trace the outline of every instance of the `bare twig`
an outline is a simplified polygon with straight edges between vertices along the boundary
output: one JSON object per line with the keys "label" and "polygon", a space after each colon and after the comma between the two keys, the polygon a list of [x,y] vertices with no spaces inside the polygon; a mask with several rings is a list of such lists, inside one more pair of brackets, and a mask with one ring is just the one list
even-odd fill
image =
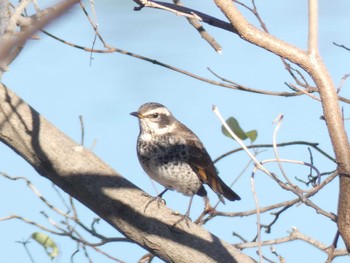
{"label": "bare twig", "polygon": [[348,51],[350,51],[350,48],[349,48],[346,46],[342,44],[338,44],[335,42],[333,42],[333,44],[344,49]]}
{"label": "bare twig", "polygon": [[0,175],[10,180],[14,181],[19,180],[23,180],[36,196],[50,209],[54,211],[60,215],[65,217],[67,214],[56,207],[47,200],[39,191],[31,182],[31,181],[24,177],[13,177],[8,175],[8,174],[1,172],[0,171]]}
{"label": "bare twig", "polygon": [[230,134],[245,151],[249,157],[253,160],[254,163],[257,168],[258,169],[271,176],[270,172],[264,167],[261,164],[256,158],[248,149],[247,147],[239,137],[232,131],[223,118],[219,111],[218,107],[214,105],[213,105],[212,109],[216,116],[217,116],[221,123]]}
{"label": "bare twig", "polygon": [[22,0],[24,1],[20,1],[18,5],[12,13],[8,25],[6,29],[6,32],[12,34],[14,33],[17,26],[17,23],[24,10],[25,10],[32,1],[30,0]]}
{"label": "bare twig", "polygon": [[[45,26],[52,21],[56,19],[64,13],[68,9],[73,5],[79,1],[77,0],[66,0],[61,2],[50,8],[46,9],[35,15],[31,17],[32,23],[24,30],[14,35],[10,32],[5,34],[0,38],[1,42],[0,55],[0,67],[3,68],[7,66],[7,63],[12,60],[12,51],[18,47],[22,47],[26,41],[31,35]],[[19,15],[13,18],[17,20]],[[27,1],[20,2],[26,3]],[[11,27],[11,23],[9,26]]]}
{"label": "bare twig", "polygon": [[260,262],[263,262],[262,248],[261,244],[262,240],[261,235],[261,225],[260,208],[259,201],[256,190],[255,186],[255,182],[254,177],[255,173],[252,173],[250,182],[251,186],[251,190],[253,195],[256,211],[257,232],[258,253],[260,260]]}
{"label": "bare twig", "polygon": [[[298,70],[292,67],[291,66],[283,57],[280,57],[281,60],[285,68],[292,77],[297,84],[298,85],[308,90],[308,91],[315,90],[315,88],[311,88],[303,74]],[[264,32],[269,33],[269,31],[267,27],[259,13],[256,5],[254,0],[251,0],[252,4],[252,8],[245,4],[239,1],[235,0],[236,3],[242,6],[248,10],[255,16]],[[297,74],[301,79],[301,80],[293,73],[296,72]],[[298,91],[301,91],[303,89],[298,88]],[[305,91],[304,91],[306,93],[310,93]]]}
{"label": "bare twig", "polygon": [[79,115],[80,126],[81,130],[81,145],[84,146],[84,144],[85,130],[83,116],[81,115]]}
{"label": "bare twig", "polygon": [[273,143],[274,147],[273,148],[274,154],[276,158],[278,166],[283,176],[286,180],[291,186],[295,186],[294,185],[290,180],[288,176],[286,174],[281,163],[278,152],[277,143],[277,133],[281,124],[283,119],[283,115],[279,115],[276,119],[275,122],[277,122],[277,124],[275,127],[273,134]]}
{"label": "bare twig", "polygon": [[[48,215],[46,212],[42,211],[41,213],[47,220],[51,224],[52,228],[50,228],[31,220],[17,215],[12,215],[0,218],[0,222],[5,221],[16,219],[28,224],[32,225],[42,230],[50,233],[56,235],[69,237],[76,242],[83,245],[83,246],[87,246],[93,249],[115,261],[120,262],[124,262],[117,259],[105,252],[98,248],[98,247],[111,242],[133,242],[132,240],[125,238],[119,238],[117,237],[113,238],[109,238],[102,235],[96,232],[92,223],[91,229],[82,223],[79,218],[72,197],[69,197],[70,203],[70,208],[60,194],[61,199],[67,208],[69,212],[65,213],[56,207],[47,200],[31,182],[31,181],[24,177],[13,177],[6,174],[7,173],[0,172],[0,175],[8,179],[15,181],[20,180],[25,181],[28,187],[50,210],[55,212],[60,215],[62,219],[58,222]],[[80,226],[81,228],[92,236],[100,239],[102,241],[93,243],[86,240],[78,231],[76,225]],[[69,215],[70,211],[73,211],[73,215]]]}
{"label": "bare twig", "polygon": [[293,87],[293,89],[297,90],[310,97],[313,99],[318,101],[321,102],[321,100],[317,97],[311,94],[312,93],[304,89],[302,89],[295,85],[291,83],[290,83],[286,85],[289,85],[287,86]]}
{"label": "bare twig", "polygon": [[[272,177],[278,184],[282,189],[290,191],[297,195],[300,199],[300,201],[307,205],[307,206],[311,207],[319,214],[321,214],[329,218],[334,221],[336,221],[336,216],[332,213],[327,212],[318,206],[310,200],[306,194],[304,196],[303,192],[308,193],[314,193],[314,189],[309,190],[305,190],[301,189],[295,185],[293,184],[294,185],[287,184],[278,179],[278,177],[272,173]],[[280,159],[279,162],[289,162],[299,164],[306,165],[313,168],[316,172],[318,172],[317,168],[312,166],[311,165],[307,163],[294,160],[286,160]],[[264,164],[270,162],[275,162],[278,160],[265,160],[260,163]]]}
{"label": "bare twig", "polygon": [[[330,251],[330,247],[316,240],[309,236],[307,236],[302,233],[297,229],[293,227],[291,232],[288,236],[276,239],[264,241],[260,244],[263,246],[273,245],[280,244],[296,240],[300,240],[305,242],[324,252],[329,253]],[[259,246],[258,242],[253,242],[249,243],[244,243],[234,244],[234,246],[240,249],[250,248]],[[346,249],[338,249],[333,252],[334,257],[337,257],[341,256],[348,255],[348,253]]]}
{"label": "bare twig", "polygon": [[275,216],[273,220],[268,224],[266,225],[267,224],[262,224],[261,227],[264,228],[265,228],[265,232],[267,233],[271,233],[271,229],[272,227],[277,221],[280,215],[284,212],[291,207],[293,206],[291,205],[286,205],[288,206],[284,206],[283,208],[276,212],[274,212],[270,214]]}
{"label": "bare twig", "polygon": [[[282,147],[296,145],[307,145],[313,148],[323,155],[328,159],[335,163],[336,162],[334,158],[318,147],[318,143],[315,143],[303,141],[293,141],[291,142],[279,143],[278,142],[277,147]],[[232,154],[243,150],[243,148],[237,148],[221,155],[215,159],[214,158],[214,163],[215,163]],[[247,147],[248,149],[261,148],[272,148],[273,146],[273,144],[257,144],[253,145],[248,145]]]}
{"label": "bare twig", "polygon": [[143,7],[147,7],[161,9],[171,12],[178,16],[182,16],[195,19],[208,24],[212,26],[216,27],[235,33],[237,32],[233,26],[229,23],[206,14],[193,9],[188,8],[183,6],[178,6],[178,5],[165,2],[158,1],[138,0],[134,0],[134,2],[138,3],[140,7],[135,7],[134,10],[138,11],[142,9]]}
{"label": "bare twig", "polygon": [[46,227],[45,226],[38,223],[34,221],[28,219],[21,216],[15,215],[12,215],[8,216],[0,218],[0,222],[2,221],[6,221],[15,219],[19,220],[28,224],[36,227],[40,229],[53,234],[62,236],[64,235],[66,235],[61,232],[58,232]]}
{"label": "bare twig", "polygon": [[[203,39],[211,45],[217,53],[221,54],[222,50],[222,48],[218,42],[207,32],[201,24],[198,19],[195,19],[187,17],[186,18],[191,25],[196,29]],[[173,0],[174,4],[178,5],[179,6],[183,6],[182,2],[179,0]]]}
{"label": "bare twig", "polygon": [[339,94],[341,90],[341,89],[345,83],[347,79],[350,75],[350,74],[345,74],[342,78],[340,83],[337,89],[337,93]]}
{"label": "bare twig", "polygon": [[27,246],[28,243],[30,243],[28,239],[24,241],[16,241],[16,243],[18,243],[22,244],[29,258],[32,263],[35,263],[35,261],[33,257],[30,252],[30,251]]}
{"label": "bare twig", "polygon": [[[208,216],[208,211],[207,211],[204,209],[200,216],[194,221],[196,223],[200,225],[204,225],[205,224],[209,221],[213,219],[217,214],[210,213],[210,216],[204,219],[203,219],[207,214]],[[230,185],[231,188],[238,180],[247,170],[253,161],[250,158],[249,160],[245,166],[239,174],[238,174]],[[213,207],[215,211],[216,210],[218,206],[222,203],[219,199]]]}
{"label": "bare twig", "polygon": [[[260,208],[260,212],[262,213],[270,211],[279,208],[296,204],[300,202],[300,198],[296,198],[296,199],[289,200],[278,203],[263,207]],[[255,209],[250,210],[237,212],[225,212],[215,211],[212,216],[216,215],[216,216],[237,217],[244,217],[256,214],[256,209]],[[305,197],[308,198],[312,197],[314,195],[329,183],[335,178],[338,176],[338,172],[336,170],[334,173],[323,181],[322,180],[321,184],[311,189],[311,191],[305,194]],[[334,214],[331,219],[336,222],[336,217]]]}

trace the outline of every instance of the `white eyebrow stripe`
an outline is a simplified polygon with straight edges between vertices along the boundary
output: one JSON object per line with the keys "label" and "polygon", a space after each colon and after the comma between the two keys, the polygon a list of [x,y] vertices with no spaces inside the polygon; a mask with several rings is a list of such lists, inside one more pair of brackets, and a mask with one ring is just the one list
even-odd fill
{"label": "white eyebrow stripe", "polygon": [[148,111],[143,114],[144,115],[151,115],[155,113],[162,114],[167,115],[165,116],[169,116],[171,115],[169,111],[165,108],[155,108],[157,109],[153,109]]}

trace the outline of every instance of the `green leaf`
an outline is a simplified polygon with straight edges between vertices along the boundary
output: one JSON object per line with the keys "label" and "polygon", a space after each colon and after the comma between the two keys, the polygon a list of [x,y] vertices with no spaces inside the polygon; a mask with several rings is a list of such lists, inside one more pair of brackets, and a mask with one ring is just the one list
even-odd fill
{"label": "green leaf", "polygon": [[41,246],[42,245],[48,255],[51,259],[52,260],[56,257],[58,256],[59,251],[57,246],[53,239],[48,236],[48,235],[38,232],[34,232],[31,236],[31,238],[38,242]]}
{"label": "green leaf", "polygon": [[247,132],[246,133],[247,137],[252,141],[250,142],[254,142],[257,138],[258,134],[257,130],[252,130]]}
{"label": "green leaf", "polygon": [[[248,138],[246,134],[240,126],[237,120],[233,117],[229,117],[226,121],[227,124],[230,128],[240,139],[244,140]],[[224,135],[228,137],[232,138],[232,137],[223,125],[221,128]]]}
{"label": "green leaf", "polygon": [[[257,130],[253,130],[246,132],[241,128],[237,120],[233,117],[229,117],[226,121],[226,122],[230,128],[241,140],[246,140],[248,137],[252,143],[253,142],[257,139],[258,134]],[[221,128],[224,135],[228,137],[233,138],[225,128],[223,125]]]}

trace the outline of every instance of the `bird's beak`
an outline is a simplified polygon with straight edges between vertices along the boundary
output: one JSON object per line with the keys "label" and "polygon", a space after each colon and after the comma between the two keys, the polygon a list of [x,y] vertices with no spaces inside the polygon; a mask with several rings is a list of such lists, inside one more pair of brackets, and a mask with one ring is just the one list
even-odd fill
{"label": "bird's beak", "polygon": [[142,115],[137,112],[132,112],[129,114],[138,118],[143,118],[143,115]]}

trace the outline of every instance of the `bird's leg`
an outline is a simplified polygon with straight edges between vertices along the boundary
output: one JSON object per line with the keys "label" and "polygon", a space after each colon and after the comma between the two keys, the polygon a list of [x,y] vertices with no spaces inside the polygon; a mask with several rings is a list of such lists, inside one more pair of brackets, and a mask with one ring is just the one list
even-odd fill
{"label": "bird's leg", "polygon": [[205,204],[204,213],[207,214],[209,214],[216,210],[214,206],[213,208],[210,204],[209,198],[206,196],[203,197]]}
{"label": "bird's leg", "polygon": [[203,199],[205,204],[204,209],[200,216],[193,222],[196,224],[200,224],[202,219],[208,214],[213,214],[216,210],[214,206],[213,208],[210,204],[210,203],[209,199],[207,195],[206,195],[202,197],[204,198]]}
{"label": "bird's leg", "polygon": [[178,224],[184,220],[185,220],[186,223],[189,228],[189,226],[190,216],[189,218],[191,206],[192,204],[193,196],[191,196],[190,199],[189,205],[187,210],[185,214],[183,215],[181,215],[180,219],[175,222],[172,226],[172,228],[176,226]]}
{"label": "bird's leg", "polygon": [[163,197],[163,194],[168,190],[167,188],[165,189],[159,194],[155,197],[151,197],[151,199],[146,205],[144,211],[145,212],[148,207],[153,201],[157,201],[158,208],[159,206],[159,205],[162,201],[163,203],[162,195]]}

